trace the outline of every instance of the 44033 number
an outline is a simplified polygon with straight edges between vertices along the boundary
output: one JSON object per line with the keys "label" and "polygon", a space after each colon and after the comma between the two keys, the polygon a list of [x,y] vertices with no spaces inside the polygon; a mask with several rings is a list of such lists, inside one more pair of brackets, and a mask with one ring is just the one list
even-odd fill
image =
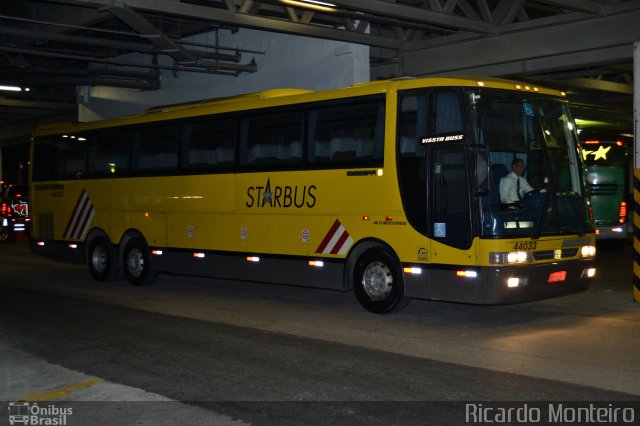
{"label": "44033 number", "polygon": [[537,242],[535,241],[527,241],[523,242],[518,242],[514,244],[514,250],[535,250],[537,246]]}

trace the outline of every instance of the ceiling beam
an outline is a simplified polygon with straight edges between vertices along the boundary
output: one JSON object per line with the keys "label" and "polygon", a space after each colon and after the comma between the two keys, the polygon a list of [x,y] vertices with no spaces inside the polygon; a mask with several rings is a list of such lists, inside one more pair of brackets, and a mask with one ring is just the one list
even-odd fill
{"label": "ceiling beam", "polygon": [[572,78],[568,79],[556,80],[556,83],[563,84],[572,87],[591,90],[627,94],[634,94],[634,89],[633,84],[627,84],[614,82],[603,80],[588,78]]}
{"label": "ceiling beam", "polygon": [[478,20],[466,18],[442,12],[437,12],[385,1],[375,0],[361,1],[363,0],[331,0],[337,6],[363,12],[402,19],[408,21],[441,26],[443,27],[485,34],[494,34],[498,28],[491,23],[485,22]]}
{"label": "ceiling beam", "polygon": [[143,10],[151,12],[176,15],[192,19],[202,19],[220,23],[266,31],[277,32],[302,36],[328,39],[398,50],[404,49],[405,42],[395,39],[322,26],[298,23],[284,20],[251,15],[244,13],[170,0],[122,0],[129,6],[137,10]]}
{"label": "ceiling beam", "polygon": [[592,66],[608,62],[618,62],[627,61],[633,57],[633,42],[640,39],[640,8],[613,15],[599,16],[587,20],[566,23],[562,25],[539,28],[490,37],[470,39],[432,48],[411,50],[404,54],[404,66],[406,75],[459,74],[468,73],[499,76],[532,73]]}
{"label": "ceiling beam", "polygon": [[597,14],[603,10],[603,4],[595,1],[589,0],[536,0],[537,3],[540,3],[558,7],[577,11]]}
{"label": "ceiling beam", "polygon": [[109,7],[107,10],[118,19],[133,29],[145,38],[152,44],[158,48],[163,53],[173,58],[180,63],[193,64],[197,63],[197,57],[184,49],[178,44],[168,37],[159,29],[131,8],[125,5],[118,7]]}

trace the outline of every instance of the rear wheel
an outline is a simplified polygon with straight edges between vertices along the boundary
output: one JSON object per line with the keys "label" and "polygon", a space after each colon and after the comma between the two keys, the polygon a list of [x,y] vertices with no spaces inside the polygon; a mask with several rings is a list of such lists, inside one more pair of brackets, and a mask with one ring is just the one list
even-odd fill
{"label": "rear wheel", "polygon": [[151,267],[150,251],[144,239],[138,237],[134,237],[126,244],[123,255],[123,264],[125,276],[130,283],[135,286],[145,286],[153,284],[157,277],[157,271],[154,271]]}
{"label": "rear wheel", "polygon": [[399,263],[389,251],[381,246],[366,251],[358,258],[353,271],[353,286],[357,299],[364,308],[373,313],[387,313],[403,309],[411,300],[404,295],[404,285]]}
{"label": "rear wheel", "polygon": [[90,241],[87,251],[87,256],[89,272],[95,280],[101,282],[113,280],[120,278],[121,274],[121,268],[117,265],[116,258],[114,255],[114,250],[111,245],[105,237],[96,237]]}

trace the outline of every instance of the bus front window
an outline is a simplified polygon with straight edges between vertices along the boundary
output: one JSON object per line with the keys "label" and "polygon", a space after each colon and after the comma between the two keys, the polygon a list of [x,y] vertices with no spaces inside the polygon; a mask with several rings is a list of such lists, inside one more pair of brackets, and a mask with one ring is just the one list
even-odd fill
{"label": "bus front window", "polygon": [[[490,191],[481,197],[482,215],[482,235],[487,237],[506,236],[527,236],[535,238],[548,233],[585,232],[589,225],[586,213],[586,206],[582,200],[582,174],[580,168],[573,122],[567,104],[550,98],[527,97],[493,92],[482,92],[470,94],[476,127],[476,136],[479,143],[487,146],[490,153]],[[511,185],[511,195],[506,194]],[[515,189],[516,181],[520,189]]]}

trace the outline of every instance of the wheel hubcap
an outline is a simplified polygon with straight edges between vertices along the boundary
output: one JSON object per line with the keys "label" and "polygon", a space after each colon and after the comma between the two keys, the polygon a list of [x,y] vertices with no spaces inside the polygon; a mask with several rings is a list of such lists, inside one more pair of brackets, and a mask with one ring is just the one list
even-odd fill
{"label": "wheel hubcap", "polygon": [[92,255],[92,264],[94,268],[97,273],[102,273],[106,270],[107,264],[107,256],[106,251],[102,246],[98,246],[94,248]]}
{"label": "wheel hubcap", "polygon": [[373,262],[365,268],[362,281],[363,287],[368,296],[373,300],[380,301],[388,297],[393,288],[393,277],[391,271],[388,266],[380,262]]}
{"label": "wheel hubcap", "polygon": [[137,277],[141,276],[144,270],[144,259],[141,252],[138,248],[134,248],[129,251],[127,260],[127,264],[129,272],[132,276]]}

